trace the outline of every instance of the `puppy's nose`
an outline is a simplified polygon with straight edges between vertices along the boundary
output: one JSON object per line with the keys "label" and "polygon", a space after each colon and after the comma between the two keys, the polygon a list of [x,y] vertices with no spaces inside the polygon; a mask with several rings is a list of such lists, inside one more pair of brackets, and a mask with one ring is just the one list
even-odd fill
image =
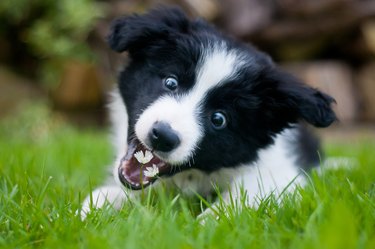
{"label": "puppy's nose", "polygon": [[148,135],[150,143],[151,143],[153,149],[164,152],[169,152],[176,148],[180,143],[180,140],[178,135],[177,134],[171,127],[168,123],[159,121],[154,123]]}

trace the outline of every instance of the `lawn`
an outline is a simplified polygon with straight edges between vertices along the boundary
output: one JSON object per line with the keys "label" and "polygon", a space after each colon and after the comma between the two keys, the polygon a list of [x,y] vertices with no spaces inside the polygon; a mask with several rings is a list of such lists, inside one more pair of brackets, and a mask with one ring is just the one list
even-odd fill
{"label": "lawn", "polygon": [[160,193],[161,198],[149,193],[143,200],[126,204],[120,212],[109,209],[96,211],[83,222],[75,214],[83,199],[91,189],[104,181],[106,173],[105,166],[112,162],[112,155],[105,130],[73,128],[58,116],[50,114],[42,105],[36,105],[0,123],[0,248],[268,248],[317,248],[321,249],[362,248],[375,249],[375,141],[364,140],[359,143],[330,143],[325,146],[325,151],[328,156],[356,158],[357,162],[354,167],[325,170],[320,174],[312,173],[308,186],[298,189],[296,193],[285,198],[280,206],[272,197],[263,200],[258,210],[243,208],[241,212],[232,207],[227,207],[228,216],[221,215],[221,220],[208,219],[205,225],[201,225],[195,218],[201,204],[199,199],[190,200],[184,197]]}

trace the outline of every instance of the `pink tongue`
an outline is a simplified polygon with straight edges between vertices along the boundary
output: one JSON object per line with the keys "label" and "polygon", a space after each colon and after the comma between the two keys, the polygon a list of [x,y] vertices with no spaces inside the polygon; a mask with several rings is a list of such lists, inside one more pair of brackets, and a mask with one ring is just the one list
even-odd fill
{"label": "pink tongue", "polygon": [[142,143],[131,142],[133,143],[129,144],[129,148],[123,162],[122,166],[124,170],[125,176],[130,183],[133,184],[142,184],[149,180],[144,174],[143,171],[144,171],[146,167],[150,167],[151,161],[148,163],[143,165],[140,163],[138,161],[134,156],[135,152],[141,151],[144,153],[146,149],[140,144]]}
{"label": "pink tongue", "polygon": [[138,184],[142,182],[142,183],[146,180],[144,175],[142,171],[142,177],[141,174],[141,168],[139,165],[139,169],[135,169],[128,167],[125,168],[125,173],[128,179],[133,183]]}
{"label": "pink tongue", "polygon": [[[130,159],[125,161],[124,170],[125,168],[125,175],[134,183],[145,183],[145,182],[150,180],[152,178],[144,176],[144,172],[148,167],[152,167],[152,165],[161,166],[165,163],[159,161],[161,160],[154,156],[149,162],[145,164],[141,164],[133,155]],[[143,149],[142,152],[146,152]],[[139,151],[141,150],[137,150],[135,152]]]}
{"label": "pink tongue", "polygon": [[122,169],[122,173],[127,182],[133,186],[137,188],[141,186],[141,185],[145,185],[155,180],[157,177],[148,177],[144,175],[144,171],[145,171],[147,167],[152,167],[153,164],[158,167],[160,172],[161,171],[168,168],[165,162],[161,161],[158,157],[154,156],[148,163],[142,165],[134,156],[134,152],[135,153],[142,150],[143,154],[147,150],[142,144],[135,140],[134,140],[128,145],[128,149],[127,153],[122,160],[120,165],[120,169]]}

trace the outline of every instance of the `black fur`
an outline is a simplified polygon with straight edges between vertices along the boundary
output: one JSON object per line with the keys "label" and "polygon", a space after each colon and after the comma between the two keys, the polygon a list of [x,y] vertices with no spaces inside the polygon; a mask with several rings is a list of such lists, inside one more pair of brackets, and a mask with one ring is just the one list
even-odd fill
{"label": "black fur", "polygon": [[[205,134],[191,160],[183,165],[179,165],[181,170],[193,167],[205,171],[210,172],[223,167],[231,167],[256,160],[258,151],[272,144],[275,136],[286,128],[296,125],[302,120],[307,122],[316,127],[326,127],[337,119],[330,105],[335,101],[331,97],[302,83],[293,77],[277,68],[268,56],[249,46],[241,44],[223,35],[201,20],[190,21],[180,9],[176,8],[154,10],[144,15],[135,15],[122,18],[114,22],[108,41],[112,49],[118,52],[128,51],[131,61],[129,65],[120,75],[119,86],[120,91],[126,105],[129,117],[129,139],[134,138],[134,127],[138,118],[147,107],[162,95],[171,94],[177,98],[181,94],[190,90],[194,85],[196,68],[204,48],[209,47],[212,43],[224,41],[228,44],[228,49],[233,49],[242,53],[248,62],[231,82],[211,90],[205,98],[203,105],[204,112],[199,118],[204,127]],[[300,136],[299,144],[304,155],[300,161],[305,165],[316,163],[316,157],[318,149],[318,142],[313,142],[304,148],[304,143],[313,141],[311,136]],[[217,110],[224,112],[228,119],[228,126],[222,130],[215,130],[210,123],[210,115]],[[178,91],[172,93],[163,87],[162,80],[170,74],[178,76],[180,83]],[[305,137],[310,138],[304,142]]]}

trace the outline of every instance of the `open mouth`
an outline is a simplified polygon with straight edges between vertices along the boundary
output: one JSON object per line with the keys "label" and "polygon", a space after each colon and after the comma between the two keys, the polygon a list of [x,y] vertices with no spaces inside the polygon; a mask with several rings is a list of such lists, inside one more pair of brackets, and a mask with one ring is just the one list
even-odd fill
{"label": "open mouth", "polygon": [[148,186],[154,182],[160,176],[171,171],[171,166],[164,162],[145,147],[136,139],[133,139],[128,146],[128,150],[126,154],[122,159],[119,166],[118,172],[120,181],[127,187],[131,189],[136,190],[142,189]]}

